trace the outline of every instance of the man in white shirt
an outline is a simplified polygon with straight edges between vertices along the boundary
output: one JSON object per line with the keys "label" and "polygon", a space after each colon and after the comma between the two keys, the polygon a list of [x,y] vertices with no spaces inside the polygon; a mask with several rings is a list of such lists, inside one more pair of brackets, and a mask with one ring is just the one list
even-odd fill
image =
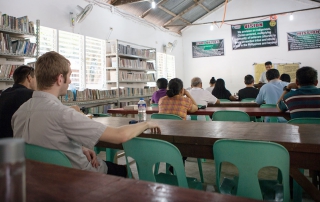
{"label": "man in white shirt", "polygon": [[261,75],[259,82],[260,83],[268,83],[267,77],[266,76],[266,72],[270,69],[272,68],[272,62],[271,61],[267,61],[265,64],[266,71],[264,71]]}
{"label": "man in white shirt", "polygon": [[154,133],[161,133],[157,124],[150,122],[146,122],[118,127],[107,126],[90,119],[78,112],[79,108],[75,109],[63,105],[58,97],[66,94],[68,87],[71,82],[70,77],[72,72],[70,66],[70,62],[63,56],[58,53],[52,51],[44,54],[37,59],[35,72],[38,90],[33,93],[32,97],[19,108],[13,116],[11,122],[14,137],[23,137],[27,143],[61,151],[67,156],[71,163],[73,168],[126,177],[127,174],[125,166],[102,161],[94,152],[87,148],[93,148],[98,141],[103,141],[118,144],[125,142],[139,135],[145,130],[150,129]]}

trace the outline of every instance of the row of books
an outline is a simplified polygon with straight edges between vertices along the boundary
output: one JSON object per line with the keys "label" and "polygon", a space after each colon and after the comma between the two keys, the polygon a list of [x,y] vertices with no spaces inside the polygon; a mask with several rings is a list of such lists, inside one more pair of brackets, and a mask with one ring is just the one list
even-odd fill
{"label": "row of books", "polygon": [[153,49],[143,49],[133,48],[129,45],[126,45],[118,44],[117,50],[116,49],[116,47],[115,42],[113,43],[107,43],[106,48],[106,53],[109,54],[116,54],[116,51],[118,51],[119,54],[122,54],[133,55],[141,57],[154,59],[155,57],[155,50]]}
{"label": "row of books", "polygon": [[118,96],[118,92],[116,89],[112,90],[105,90],[89,89],[85,89],[81,91],[77,90],[73,91],[72,90],[68,90],[66,96],[60,96],[60,100],[63,102],[82,101],[100,100],[107,99],[117,98]]}
{"label": "row of books", "polygon": [[[118,61],[117,60],[117,57],[106,58],[106,66],[109,67],[115,67],[130,68],[135,69],[150,70],[154,70],[154,64],[151,62],[147,62],[143,60],[137,59],[131,59],[119,58],[119,61]],[[119,63],[118,66],[117,67],[117,63],[117,62]]]}
{"label": "row of books", "polygon": [[152,87],[138,88],[121,87],[119,89],[119,97],[121,98],[125,97],[140,96],[146,96],[151,95],[157,90],[156,87]]}
{"label": "row of books", "polygon": [[123,71],[119,71],[119,81],[139,81],[154,82],[156,79],[154,74],[149,74],[138,72]]}
{"label": "row of books", "polygon": [[7,34],[0,32],[0,52],[3,53],[12,53],[22,55],[20,54],[30,55],[34,56],[34,54],[36,50],[37,44],[35,43],[31,43],[30,40],[26,39],[27,40],[12,40],[10,36],[10,34]]}
{"label": "row of books", "polygon": [[31,20],[29,23],[28,16],[19,17],[19,18],[12,16],[6,15],[8,14],[2,14],[0,11],[0,28],[8,30],[19,31],[19,32],[35,34],[35,31],[34,24]]}
{"label": "row of books", "polygon": [[14,72],[16,68],[17,68],[21,65],[4,64],[0,64],[0,78],[12,78]]}
{"label": "row of books", "polygon": [[116,106],[115,104],[106,104],[108,105],[103,105],[95,107],[92,107],[87,109],[88,111],[88,113],[93,114],[107,114],[109,109],[113,109],[117,107]]}

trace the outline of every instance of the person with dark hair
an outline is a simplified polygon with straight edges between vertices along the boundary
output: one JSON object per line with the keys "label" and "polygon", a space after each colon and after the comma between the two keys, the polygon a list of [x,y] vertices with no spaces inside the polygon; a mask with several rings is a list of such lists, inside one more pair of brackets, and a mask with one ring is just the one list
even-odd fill
{"label": "person with dark hair", "polygon": [[259,83],[268,83],[268,79],[266,77],[266,72],[270,69],[272,68],[272,63],[271,61],[267,61],[266,63],[265,61],[265,67],[266,71],[263,72],[260,77]]}
{"label": "person with dark hair", "polygon": [[287,82],[289,82],[290,84],[291,80],[290,75],[288,74],[283,73],[280,77],[280,80]]}
{"label": "person with dark hair", "polygon": [[157,88],[158,86],[159,90],[153,93],[151,100],[151,103],[158,103],[160,98],[165,97],[163,96],[167,96],[166,95],[168,83],[167,79],[163,78],[159,78],[156,83],[157,83]]}
{"label": "person with dark hair", "polygon": [[244,78],[244,82],[246,86],[245,88],[239,90],[238,92],[239,100],[241,101],[242,99],[249,98],[256,98],[259,92],[259,90],[255,88],[254,87],[254,79],[252,75],[246,75]]}
{"label": "person with dark hair", "polygon": [[218,79],[217,80],[215,86],[212,92],[212,96],[213,94],[216,98],[221,99],[228,99],[232,101],[236,101],[238,99],[233,96],[232,95],[229,90],[226,89],[224,80],[220,78]]}
{"label": "person with dark hair", "polygon": [[159,100],[159,113],[168,114],[174,114],[181,117],[184,120],[186,120],[187,114],[187,112],[194,112],[198,110],[197,104],[188,91],[183,88],[183,82],[178,78],[174,78],[169,81],[169,83],[167,92],[167,96],[163,97]]}
{"label": "person with dark hair", "polygon": [[211,93],[214,87],[216,82],[215,77],[213,77],[211,78],[209,83],[210,87],[208,87],[205,89]]}
{"label": "person with dark hair", "polygon": [[[283,93],[278,102],[277,106],[280,111],[285,111],[289,110],[291,118],[300,118],[313,117],[320,118],[320,90],[317,86],[318,82],[317,71],[311,67],[306,66],[301,68],[296,71],[296,83],[291,83],[287,86],[283,88]],[[291,90],[295,88],[297,90]]]}
{"label": "person with dark hair", "polygon": [[18,109],[21,105],[31,98],[34,90],[36,90],[36,79],[34,73],[34,68],[24,65],[20,66],[14,71],[13,76],[14,83],[13,87],[11,87],[2,92],[0,99],[0,127],[1,129],[0,138],[13,137],[13,133],[11,125],[11,119],[13,115]]}
{"label": "person with dark hair", "polygon": [[41,146],[46,148],[58,150],[64,153],[70,161],[73,168],[90,171],[125,177],[127,176],[126,166],[122,165],[118,165],[107,161],[105,162],[101,159],[97,157],[93,150],[88,148],[93,148],[98,141],[102,141],[117,144],[125,142],[141,134],[145,130],[150,129],[152,133],[161,133],[160,129],[156,123],[152,122],[145,122],[118,127],[108,126],[90,119],[79,113],[76,109],[68,107],[62,104],[58,97],[66,95],[68,87],[71,82],[70,76],[72,72],[70,66],[70,61],[57,52],[52,51],[44,54],[37,59],[36,64],[35,74],[37,78],[37,86],[38,90],[33,93],[32,98],[20,106],[13,116],[11,121],[14,137],[23,138],[26,143]]}

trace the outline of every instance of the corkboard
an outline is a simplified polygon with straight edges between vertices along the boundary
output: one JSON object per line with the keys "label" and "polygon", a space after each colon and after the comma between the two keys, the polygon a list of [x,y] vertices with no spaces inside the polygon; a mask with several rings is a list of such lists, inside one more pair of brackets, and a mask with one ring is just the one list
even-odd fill
{"label": "corkboard", "polygon": [[291,79],[291,82],[295,82],[296,78],[296,72],[299,68],[299,64],[297,63],[293,64],[280,64],[277,66],[278,72],[279,70],[280,75],[284,73],[289,74]]}

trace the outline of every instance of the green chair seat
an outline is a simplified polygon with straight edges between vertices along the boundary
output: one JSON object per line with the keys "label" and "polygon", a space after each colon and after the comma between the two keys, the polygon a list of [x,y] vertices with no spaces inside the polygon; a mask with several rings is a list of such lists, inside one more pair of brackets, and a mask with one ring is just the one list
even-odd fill
{"label": "green chair seat", "polygon": [[25,146],[25,155],[27,159],[38,161],[51,164],[67,167],[72,168],[71,162],[70,161],[64,153],[58,150],[51,149],[35,145],[26,143]]}
{"label": "green chair seat", "polygon": [[[260,105],[260,108],[277,108],[277,105],[275,104],[264,104]],[[269,121],[267,122],[274,123],[278,123],[279,121],[278,122],[278,117],[269,117]],[[261,122],[263,121],[265,117],[261,117]]]}
{"label": "green chair seat", "polygon": [[212,121],[231,121],[246,122],[250,122],[250,116],[246,113],[241,111],[227,110],[220,110],[222,111],[217,111],[213,113],[212,117]]}
{"label": "green chair seat", "polygon": [[309,117],[311,118],[297,118],[289,120],[288,123],[293,124],[320,124],[320,118],[313,118]]}
{"label": "green chair seat", "polygon": [[[178,180],[176,175],[171,175],[163,173],[155,174],[156,182],[160,183],[173,185],[177,186],[178,184]],[[196,178],[193,178],[187,177],[187,181],[189,188],[195,189],[198,190],[203,190],[203,188],[202,184],[197,181]]]}
{"label": "green chair seat", "polygon": [[232,102],[228,99],[219,99],[220,102]]}
{"label": "green chair seat", "polygon": [[154,103],[149,106],[153,107],[158,107],[158,104],[156,103]]}
{"label": "green chair seat", "polygon": [[241,102],[255,102],[255,98],[244,98],[246,99],[242,99]]}

